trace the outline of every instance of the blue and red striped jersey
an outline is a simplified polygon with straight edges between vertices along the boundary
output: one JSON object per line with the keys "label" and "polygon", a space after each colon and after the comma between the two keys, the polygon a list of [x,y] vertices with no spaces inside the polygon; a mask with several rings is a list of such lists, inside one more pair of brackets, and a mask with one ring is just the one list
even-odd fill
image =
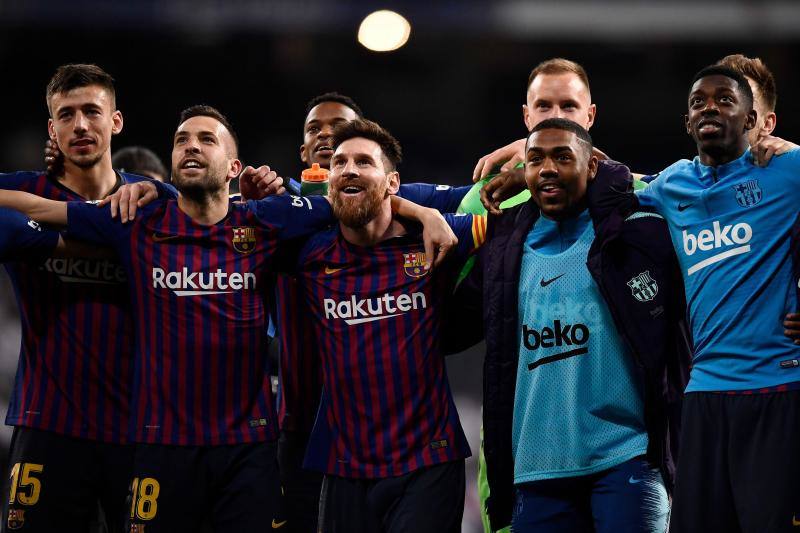
{"label": "blue and red striped jersey", "polygon": [[[6,419],[6,424],[50,431],[69,436],[114,443],[126,442],[130,410],[129,405],[130,383],[132,377],[133,331],[125,273],[116,260],[104,259],[50,257],[42,263],[13,263],[6,266],[13,283],[21,317],[22,341],[15,383]],[[44,174],[31,171],[0,175],[0,188],[21,190],[50,199],[64,201],[83,201],[82,197]],[[118,185],[148,179],[128,174],[118,174]]]}
{"label": "blue and red striped jersey", "polygon": [[[282,430],[308,433],[312,429],[317,412],[321,391],[321,373],[317,343],[312,332],[311,317],[302,299],[296,278],[281,274],[276,281],[276,307],[278,330],[280,384],[278,402],[279,425]],[[402,184],[397,195],[423,206],[436,209],[443,213],[454,213],[471,186],[454,188],[449,186],[422,183]]]}
{"label": "blue and red striped jersey", "polygon": [[59,239],[59,232],[43,229],[40,225],[18,212],[10,209],[0,208],[0,262],[6,262],[18,260],[33,260],[46,258],[55,250]]}
{"label": "blue and red striped jersey", "polygon": [[324,197],[307,199],[283,196],[240,204],[231,202],[228,215],[216,225],[199,225],[180,209],[176,200],[159,200],[145,207],[143,213],[129,224],[111,223],[109,210],[84,203],[68,204],[68,233],[71,237],[114,246],[131,281],[130,288],[136,335],[136,349],[132,404],[132,438],[137,442],[162,444],[207,446],[271,440],[277,436],[276,418],[272,399],[267,354],[267,289],[274,255],[280,242],[318,231],[332,222],[332,210]]}
{"label": "blue and red striped jersey", "polygon": [[[457,268],[440,268],[430,272],[423,269],[425,257],[419,232],[385,241],[373,247],[360,247],[345,241],[337,227],[314,236],[300,253],[299,268],[306,301],[315,322],[323,375],[323,389],[319,411],[308,445],[304,466],[330,474],[352,478],[380,478],[400,475],[424,467],[469,456],[470,451],[451,395],[439,339],[446,297],[452,293]],[[483,242],[486,224],[484,217],[468,215],[445,215],[459,239],[457,254],[462,259]],[[453,259],[451,267],[460,266],[460,262]]]}

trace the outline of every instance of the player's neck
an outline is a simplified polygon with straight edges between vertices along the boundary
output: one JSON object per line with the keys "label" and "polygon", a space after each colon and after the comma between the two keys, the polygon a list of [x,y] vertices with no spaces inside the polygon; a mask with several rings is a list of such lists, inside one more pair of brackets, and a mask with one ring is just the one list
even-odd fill
{"label": "player's neck", "polygon": [[405,233],[405,228],[398,222],[394,220],[389,202],[384,202],[378,215],[365,225],[363,227],[353,228],[340,223],[340,229],[345,240],[355,245],[365,247],[374,245],[382,241]]}
{"label": "player's neck", "polygon": [[96,164],[87,168],[80,167],[66,159],[64,163],[64,175],[58,180],[64,186],[88,200],[99,200],[111,193],[117,184],[117,176],[111,165],[110,151]]}
{"label": "player's neck", "polygon": [[736,145],[731,147],[722,147],[712,150],[702,151],[698,145],[698,153],[701,163],[706,166],[715,167],[726,164],[741,157],[750,146],[746,137],[742,137]]}
{"label": "player's neck", "polygon": [[229,205],[228,194],[220,192],[206,195],[197,198],[182,193],[178,200],[178,207],[185,213],[195,222],[202,225],[214,225],[226,217],[228,213]]}

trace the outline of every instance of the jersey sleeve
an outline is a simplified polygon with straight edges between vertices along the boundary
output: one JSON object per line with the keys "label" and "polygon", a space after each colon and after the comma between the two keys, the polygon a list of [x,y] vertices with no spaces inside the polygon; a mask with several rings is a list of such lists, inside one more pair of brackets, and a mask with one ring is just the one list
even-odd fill
{"label": "jersey sleeve", "polygon": [[787,184],[787,190],[796,195],[800,195],[800,148],[796,148],[780,155],[774,156],[772,160],[768,164],[767,168],[776,167],[784,171],[782,179],[786,180]]}
{"label": "jersey sleeve", "polygon": [[158,195],[158,199],[164,199],[169,200],[174,199],[178,199],[178,192],[172,185],[158,181],[159,180],[152,180],[152,182],[156,188]]}
{"label": "jersey sleeve", "polygon": [[265,227],[276,228],[279,240],[286,240],[299,238],[319,231],[331,225],[334,221],[333,211],[327,199],[322,196],[301,197],[289,195],[279,195],[260,200],[248,200],[247,205]]}
{"label": "jersey sleeve", "polygon": [[29,172],[14,172],[10,173],[0,173],[0,189],[7,190],[18,190],[38,175],[37,173]]}
{"label": "jersey sleeve", "polygon": [[450,226],[458,239],[458,243],[456,251],[457,255],[461,257],[466,257],[482,246],[486,239],[487,217],[482,215],[462,214],[453,215],[451,214],[444,215],[446,221]]}
{"label": "jersey sleeve", "polygon": [[454,187],[446,185],[439,185],[420,183],[413,183],[411,184],[401,185],[398,196],[424,207],[435,209],[443,213],[455,213],[464,197],[468,193],[472,186]]}
{"label": "jersey sleeve", "polygon": [[118,219],[111,218],[110,205],[99,207],[93,202],[69,202],[67,208],[67,236],[74,239],[106,245],[116,248],[121,244],[129,242],[129,234],[133,223],[122,224]]}
{"label": "jersey sleeve", "polygon": [[8,209],[0,209],[0,262],[46,257],[56,248],[59,238],[59,233],[53,230],[44,229],[37,223],[16,211]]}
{"label": "jersey sleeve", "polygon": [[651,181],[647,182],[647,186],[641,189],[635,190],[635,194],[639,202],[642,207],[649,207],[661,212],[661,189],[663,182],[663,178],[657,174]]}

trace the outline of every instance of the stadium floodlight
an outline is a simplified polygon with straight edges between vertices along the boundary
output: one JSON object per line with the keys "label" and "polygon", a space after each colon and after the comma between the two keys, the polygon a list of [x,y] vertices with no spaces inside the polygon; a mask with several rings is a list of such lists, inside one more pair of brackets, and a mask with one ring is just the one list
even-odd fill
{"label": "stadium floodlight", "polygon": [[358,41],[369,50],[379,52],[386,52],[398,49],[408,41],[411,29],[410,23],[402,16],[395,12],[387,10],[381,10],[369,14],[360,24],[358,32]]}

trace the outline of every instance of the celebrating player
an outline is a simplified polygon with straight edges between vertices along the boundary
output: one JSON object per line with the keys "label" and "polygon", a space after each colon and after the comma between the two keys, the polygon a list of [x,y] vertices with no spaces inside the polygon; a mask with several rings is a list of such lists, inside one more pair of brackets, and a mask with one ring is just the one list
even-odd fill
{"label": "celebrating player", "polygon": [[[670,432],[676,429],[669,415],[670,403],[681,391],[681,349],[678,325],[684,306],[673,285],[674,255],[662,220],[649,212],[628,218],[621,217],[615,206],[601,206],[598,213],[586,210],[592,187],[632,187],[628,168],[614,162],[596,161],[588,132],[573,121],[550,118],[536,124],[528,141],[525,174],[533,200],[490,219],[486,247],[481,251],[482,267],[471,274],[465,286],[482,286],[487,353],[484,374],[484,437],[490,494],[487,504],[493,530],[512,521],[512,530],[561,531],[664,531],[668,514],[667,491],[673,474]],[[594,227],[591,219],[602,213],[616,222]],[[646,251],[641,248],[642,241],[652,244]]]}
{"label": "celebrating player", "polygon": [[[326,473],[320,501],[321,531],[459,531],[464,503],[464,458],[470,454],[448,386],[439,338],[445,297],[452,288],[453,265],[430,271],[423,268],[425,261],[418,227],[392,215],[389,199],[399,189],[399,145],[386,131],[370,121],[358,120],[337,126],[331,139],[331,198],[339,226],[311,238],[299,256],[299,276],[321,348],[323,376],[322,400],[306,454],[306,466]],[[465,255],[483,239],[483,218],[447,216],[459,239],[459,255]]]}
{"label": "celebrating player", "polygon": [[790,531],[797,525],[800,506],[800,461],[796,452],[800,445],[800,367],[796,364],[799,348],[783,335],[781,318],[795,306],[788,240],[800,199],[800,150],[795,149],[773,159],[765,169],[756,166],[748,149],[748,133],[758,124],[751,87],[742,75],[724,66],[706,67],[695,76],[688,96],[687,131],[695,142],[699,155],[692,161],[682,160],[665,169],[638,197],[641,204],[655,207],[667,220],[683,273],[694,344],[693,364],[683,409],[682,442],[671,527],[673,531]]}
{"label": "celebrating player", "polygon": [[[112,532],[121,531],[123,524],[110,518],[123,515],[133,450],[127,444],[133,347],[133,328],[125,273],[116,261],[83,256],[69,259],[50,258],[41,265],[14,263],[7,266],[16,289],[22,324],[22,342],[19,364],[6,422],[15,426],[11,449],[9,482],[5,484],[4,501],[9,502],[4,520],[30,531],[87,530],[100,500]],[[116,106],[113,79],[98,66],[74,64],[59,67],[47,86],[48,134],[65,155],[61,175],[48,177],[45,173],[21,172],[0,176],[0,188],[26,191],[55,200],[100,200],[123,184],[145,179],[113,171],[109,141],[122,130],[123,118]]]}

